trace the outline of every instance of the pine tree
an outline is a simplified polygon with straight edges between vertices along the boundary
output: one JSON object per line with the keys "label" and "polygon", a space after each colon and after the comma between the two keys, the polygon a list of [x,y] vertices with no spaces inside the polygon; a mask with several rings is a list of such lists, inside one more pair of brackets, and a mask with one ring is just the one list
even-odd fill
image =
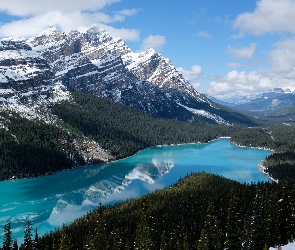
{"label": "pine tree", "polygon": [[39,248],[39,238],[37,228],[35,230],[35,237],[33,243],[33,249],[34,249],[38,250]]}
{"label": "pine tree", "polygon": [[66,230],[63,230],[61,235],[60,244],[58,249],[61,250],[68,250],[72,249],[72,244],[69,238],[69,237],[65,231]]}
{"label": "pine tree", "polygon": [[16,238],[13,243],[13,245],[12,250],[18,250],[18,248],[19,250],[18,245]]}
{"label": "pine tree", "polygon": [[281,237],[281,243],[286,244],[287,244],[291,236],[294,232],[293,230],[292,232],[293,227],[291,227],[294,221],[292,214],[293,214],[290,194],[289,190],[289,186],[287,182],[283,183],[282,199],[280,200],[279,209],[279,221],[280,225],[279,225]]}
{"label": "pine tree", "polygon": [[263,191],[261,185],[261,183],[258,183],[256,194],[256,195],[253,202],[253,212],[251,220],[250,231],[249,243],[250,249],[263,249],[263,248],[265,244],[264,231],[263,232],[264,224],[264,216],[263,212],[264,198]]}
{"label": "pine tree", "polygon": [[165,234],[165,231],[163,231],[160,238],[161,240],[160,250],[169,250],[168,244],[167,241]]}
{"label": "pine tree", "polygon": [[26,226],[24,233],[24,242],[22,246],[22,249],[25,250],[31,250],[32,246],[33,248],[32,239],[32,234],[31,232],[32,228],[32,224],[30,220],[29,220]]}
{"label": "pine tree", "polygon": [[219,221],[218,223],[215,207],[212,203],[209,203],[207,210],[207,213],[204,225],[204,228],[203,228],[208,240],[208,244],[209,250],[213,249],[215,250],[222,249],[220,239],[221,241],[221,233],[219,229]]}
{"label": "pine tree", "polygon": [[153,244],[151,239],[150,230],[148,224],[147,219],[145,214],[143,214],[139,223],[136,230],[136,236],[135,240],[134,249],[139,250],[148,250],[148,249],[152,250],[153,248]]}
{"label": "pine tree", "polygon": [[11,223],[9,219],[7,223],[7,224],[4,225],[4,229],[3,246],[3,250],[10,250],[12,246],[13,240],[12,241],[12,236]]}
{"label": "pine tree", "polygon": [[188,238],[188,234],[186,229],[184,220],[182,219],[181,223],[181,227],[179,237],[181,242],[182,248],[182,250],[187,250],[191,249],[189,247]]}
{"label": "pine tree", "polygon": [[231,194],[231,198],[229,204],[228,210],[228,214],[226,228],[226,241],[225,245],[228,250],[240,250],[242,247],[242,242],[241,225],[241,221],[238,203],[240,201],[232,189]]}
{"label": "pine tree", "polygon": [[209,250],[209,241],[205,231],[204,228],[203,228],[201,232],[201,235],[199,241],[198,240],[197,250]]}
{"label": "pine tree", "polygon": [[264,204],[264,223],[263,221],[264,229],[264,234],[265,242],[267,246],[271,246],[279,242],[280,242],[280,234],[278,224],[279,226],[278,215],[278,202],[277,193],[273,190],[267,190],[265,195]]}

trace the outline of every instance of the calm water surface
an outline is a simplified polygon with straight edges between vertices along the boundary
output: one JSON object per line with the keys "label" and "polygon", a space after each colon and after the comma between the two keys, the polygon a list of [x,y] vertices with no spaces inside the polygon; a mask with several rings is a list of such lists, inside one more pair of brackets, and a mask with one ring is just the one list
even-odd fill
{"label": "calm water surface", "polygon": [[68,223],[94,209],[101,203],[108,204],[130,198],[136,197],[154,190],[166,187],[174,183],[189,173],[203,171],[218,174],[242,182],[249,182],[261,180],[268,181],[267,177],[258,170],[258,165],[271,151],[238,147],[230,143],[228,139],[224,138],[207,144],[195,144],[159,147],[145,150],[129,158],[111,163],[67,171],[48,176],[21,180],[0,182],[0,247],[2,243],[3,228],[8,219],[12,222],[13,238],[17,238],[19,243],[22,242],[24,227],[29,219],[33,224],[33,228],[38,228],[39,235],[43,234]]}

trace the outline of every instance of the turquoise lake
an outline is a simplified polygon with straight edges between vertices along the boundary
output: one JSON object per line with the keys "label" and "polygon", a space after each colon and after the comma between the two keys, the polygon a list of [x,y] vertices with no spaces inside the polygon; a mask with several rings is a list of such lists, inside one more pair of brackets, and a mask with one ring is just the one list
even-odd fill
{"label": "turquoise lake", "polygon": [[242,182],[268,181],[267,177],[258,170],[258,164],[272,152],[267,150],[239,147],[232,145],[226,137],[206,144],[192,144],[158,147],[145,150],[131,157],[111,163],[65,171],[52,175],[37,178],[0,182],[0,246],[2,246],[3,227],[10,218],[13,231],[13,238],[17,238],[20,244],[23,240],[23,232],[28,219],[33,223],[33,229],[38,228],[38,234],[41,235],[72,221],[77,218],[98,207],[99,203],[108,204],[139,196],[146,193],[169,186],[188,174],[203,171],[218,174]]}

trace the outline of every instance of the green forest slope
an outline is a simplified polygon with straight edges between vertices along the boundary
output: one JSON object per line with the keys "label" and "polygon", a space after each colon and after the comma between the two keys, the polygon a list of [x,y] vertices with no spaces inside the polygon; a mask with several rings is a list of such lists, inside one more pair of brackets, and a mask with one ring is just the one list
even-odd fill
{"label": "green forest slope", "polygon": [[239,145],[268,148],[275,150],[275,154],[268,158],[265,164],[269,173],[276,179],[295,179],[294,161],[295,157],[295,129],[289,126],[261,123],[251,128],[239,125],[220,125],[203,123],[198,124],[154,117],[134,108],[112,102],[106,99],[79,92],[72,92],[72,101],[63,101],[49,107],[50,112],[58,118],[50,124],[36,120],[28,120],[15,113],[0,112],[0,180],[36,176],[53,173],[64,169],[102,162],[99,158],[86,159],[83,154],[82,149],[89,142],[96,141],[109,155],[111,160],[123,158],[132,155],[140,150],[158,145],[184,143],[204,143],[223,136],[229,136],[233,142]]}

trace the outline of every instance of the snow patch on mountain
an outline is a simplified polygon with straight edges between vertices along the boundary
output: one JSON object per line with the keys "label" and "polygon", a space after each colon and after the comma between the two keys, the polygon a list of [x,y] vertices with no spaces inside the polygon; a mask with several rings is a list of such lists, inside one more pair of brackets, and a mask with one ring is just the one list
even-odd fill
{"label": "snow patch on mountain", "polygon": [[[51,114],[47,108],[48,104],[58,102],[64,100],[70,100],[70,93],[62,83],[58,82],[52,86],[43,86],[42,89],[45,92],[51,92],[50,97],[44,96],[37,91],[31,91],[20,93],[16,96],[14,95],[8,98],[0,97],[0,110],[5,111],[12,111],[17,113],[21,116],[28,119],[33,120],[38,119],[36,120],[41,120],[47,123],[53,123],[57,121],[57,117]],[[0,89],[0,94],[4,92],[5,93],[11,93],[8,91],[14,92],[13,90],[5,89]],[[20,101],[24,98],[26,98],[25,102]]]}
{"label": "snow patch on mountain", "polygon": [[219,124],[231,125],[229,123],[219,116],[211,113],[204,110],[200,110],[192,108],[190,108],[186,106],[179,103],[178,104],[178,105],[183,107],[194,114],[198,115],[203,116],[214,121]]}

